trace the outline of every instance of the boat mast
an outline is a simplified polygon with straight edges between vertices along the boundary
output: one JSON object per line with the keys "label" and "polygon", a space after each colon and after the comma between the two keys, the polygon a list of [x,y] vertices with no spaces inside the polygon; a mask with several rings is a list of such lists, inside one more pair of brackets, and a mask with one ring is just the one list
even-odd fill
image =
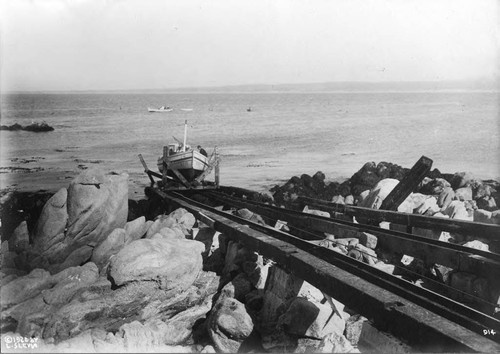
{"label": "boat mast", "polygon": [[185,120],[184,135],[183,148],[183,152],[187,151],[186,150],[187,133],[187,120]]}

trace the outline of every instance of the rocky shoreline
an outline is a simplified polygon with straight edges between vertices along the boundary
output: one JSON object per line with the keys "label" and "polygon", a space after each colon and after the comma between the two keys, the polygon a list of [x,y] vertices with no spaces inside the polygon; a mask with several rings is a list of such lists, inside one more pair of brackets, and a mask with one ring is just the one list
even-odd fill
{"label": "rocky shoreline", "polygon": [[[287,274],[271,261],[214,231],[185,210],[165,205],[146,189],[146,199],[128,200],[128,174],[107,173],[89,168],[56,193],[6,193],[1,200],[1,317],[2,351],[85,352],[354,352],[363,351],[363,331],[369,321],[302,280]],[[466,220],[500,224],[499,181],[480,181],[468,173],[444,174],[435,169],[400,207],[399,211]],[[273,196],[255,193],[254,198],[289,207],[300,195],[342,203],[378,208],[383,199],[409,170],[393,164],[369,162],[344,183],[327,182],[323,173],[293,177],[286,183],[271,190]],[[365,235],[326,235],[323,245],[392,272],[391,262],[383,262],[376,238]],[[499,251],[474,234],[471,240],[441,233],[432,237],[483,249]],[[481,296],[497,303],[500,290],[488,280],[473,279],[463,286],[483,285]],[[466,275],[439,268],[453,286],[460,283]],[[408,269],[418,269],[418,260],[407,260]],[[405,344],[391,339],[402,350],[408,349]],[[246,215],[245,210],[238,210],[239,215]]]}
{"label": "rocky shoreline", "polygon": [[0,130],[13,131],[17,131],[21,130],[33,132],[45,132],[54,131],[54,128],[46,123],[47,122],[32,122],[31,124],[24,126],[21,125],[17,123],[14,124],[9,126],[7,125],[0,125]]}

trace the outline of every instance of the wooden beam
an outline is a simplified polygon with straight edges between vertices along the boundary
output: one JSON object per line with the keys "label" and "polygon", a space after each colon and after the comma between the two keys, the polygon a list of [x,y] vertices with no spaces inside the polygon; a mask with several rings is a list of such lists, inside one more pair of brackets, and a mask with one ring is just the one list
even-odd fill
{"label": "wooden beam", "polygon": [[407,175],[402,179],[383,201],[380,209],[389,210],[397,210],[398,206],[412,193],[425,176],[430,170],[433,161],[423,155],[411,169]]}
{"label": "wooden beam", "polygon": [[208,161],[208,166],[203,173],[198,176],[194,181],[195,186],[196,185],[200,184],[203,179],[209,174],[210,174],[214,167],[214,166],[217,162],[216,158],[215,157],[215,149]]}
{"label": "wooden beam", "polygon": [[166,159],[168,155],[168,146],[164,146],[163,149],[162,163],[163,167],[162,174],[162,181],[164,186],[167,186],[167,179],[168,167],[169,167],[166,161]]}
{"label": "wooden beam", "polygon": [[[148,176],[151,182],[151,184],[154,184],[155,180],[151,177],[154,176],[161,179],[164,177],[161,174],[150,170],[149,169],[142,155],[143,154],[138,154],[138,156],[144,168],[144,171]],[[171,179],[171,177],[168,176],[166,177]]]}
{"label": "wooden beam", "polygon": [[[302,230],[312,230],[337,235],[344,230],[351,230],[354,236],[359,232],[366,232],[377,236],[380,244],[390,250],[403,253],[422,260],[428,264],[438,263],[462,271],[478,274],[487,278],[500,276],[500,257],[494,254],[486,253],[457,245],[447,243],[397,231],[383,229],[376,226],[355,223],[343,220],[337,221],[333,219],[310,214],[304,214],[275,207],[258,205],[251,201],[229,199],[210,194],[211,198],[228,203],[239,208],[246,208],[268,219],[286,221],[292,230],[294,226]],[[486,254],[497,261],[472,255],[473,252]],[[305,239],[316,239],[313,234]]]}
{"label": "wooden beam", "polygon": [[[153,172],[151,171],[150,171],[144,159],[143,158],[142,154],[138,154],[138,156],[144,168],[144,171],[148,176],[150,180],[151,184],[154,184],[154,180],[150,172]],[[160,174],[160,178],[162,177]]]}
{"label": "wooden beam", "polygon": [[216,188],[219,188],[219,180],[220,176],[219,165],[220,161],[219,156],[217,149],[217,147],[215,147],[214,150],[216,158],[215,173],[215,182]]}
{"label": "wooden beam", "polygon": [[420,228],[457,233],[464,235],[476,235],[494,242],[500,242],[500,225],[482,223],[429,216],[374,209],[328,202],[305,197],[298,197],[302,205],[306,205],[324,211],[328,211],[333,215],[332,218],[337,218],[336,215],[340,213],[350,216],[366,218],[377,224],[383,221]]}

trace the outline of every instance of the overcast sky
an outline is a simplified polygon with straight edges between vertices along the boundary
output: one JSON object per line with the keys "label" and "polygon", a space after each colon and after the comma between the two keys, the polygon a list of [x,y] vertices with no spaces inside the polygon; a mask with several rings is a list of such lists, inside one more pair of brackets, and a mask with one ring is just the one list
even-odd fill
{"label": "overcast sky", "polygon": [[500,2],[494,0],[204,0],[0,0],[1,32],[1,90],[78,90],[163,88],[252,84],[302,83],[340,81],[422,81],[486,79],[498,78]]}

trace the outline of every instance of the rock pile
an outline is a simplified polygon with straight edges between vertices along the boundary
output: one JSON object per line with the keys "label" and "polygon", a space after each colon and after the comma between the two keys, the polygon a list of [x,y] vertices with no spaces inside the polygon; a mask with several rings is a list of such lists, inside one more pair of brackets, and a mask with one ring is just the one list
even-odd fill
{"label": "rock pile", "polygon": [[21,130],[35,132],[44,132],[53,131],[54,129],[53,127],[44,122],[38,123],[40,122],[34,122],[26,126],[21,126],[21,125],[17,123],[9,126],[5,125],[0,125],[0,130],[15,131]]}
{"label": "rock pile", "polygon": [[[219,278],[215,273],[203,271],[204,243],[192,239],[195,222],[193,215],[182,209],[149,221],[143,216],[127,223],[128,201],[128,175],[105,174],[97,170],[87,170],[72,181],[68,189],[61,189],[47,201],[33,230],[29,232],[26,222],[20,223],[8,241],[2,242],[1,301],[1,336],[37,338],[40,351],[134,352],[138,351],[173,352],[201,352],[205,346],[195,345],[193,339],[193,328],[211,309],[212,299],[218,288]],[[205,351],[214,352],[208,346]]]}
{"label": "rock pile", "polygon": [[[67,189],[61,189],[48,200],[30,231],[24,221],[15,230],[9,240],[2,243],[1,304],[1,323],[2,339],[19,337],[35,340],[41,352],[236,352],[273,350],[334,352],[354,352],[360,333],[347,323],[354,322],[341,304],[323,294],[309,284],[282,271],[277,265],[197,221],[192,214],[183,209],[176,209],[168,214],[162,213],[149,220],[143,216],[127,221],[127,175],[104,174],[97,170],[87,170],[73,180]],[[233,212],[265,224],[261,217],[243,209]]]}
{"label": "rock pile", "polygon": [[[425,178],[409,199],[403,203],[399,210],[411,213],[415,212],[427,215],[445,216],[463,220],[500,224],[500,182],[492,180],[482,180],[474,177],[470,172],[458,172],[454,174],[444,174],[434,168]],[[294,208],[293,203],[299,196],[303,196],[330,201],[342,204],[347,204],[378,208],[381,202],[400,180],[408,173],[409,169],[395,164],[384,162],[368,162],[349,179],[341,183],[325,181],[325,175],[319,170],[312,177],[304,173],[301,177],[294,176],[282,186],[276,186],[271,189],[276,204]],[[370,193],[370,200],[365,200]]]}
{"label": "rock pile", "polygon": [[[405,277],[425,287],[425,279],[432,279],[457,289],[463,293],[452,292],[447,295],[480,308],[482,300],[494,304],[500,304],[500,286],[496,280],[486,275],[479,276],[436,264],[426,264],[421,260],[400,253],[396,250],[385,247],[372,234],[339,228],[320,243],[324,246],[368,263],[394,274]],[[436,217],[495,224],[500,224],[500,185],[498,181],[477,179],[471,173],[461,172],[453,174],[443,174],[434,169],[398,208],[398,212],[413,213]],[[312,177],[305,175],[293,177],[283,186],[277,186],[273,189],[275,202],[292,208],[298,196],[317,198],[343,204],[349,204],[376,209],[380,208],[383,201],[409,170],[392,164],[371,162],[366,164],[348,180],[340,184],[332,183],[323,183],[322,173],[318,172]],[[483,238],[479,235],[468,235],[414,228],[413,233],[421,236],[487,251],[500,252],[500,244]],[[406,232],[406,226],[381,222],[381,227]],[[305,211],[312,213],[319,213],[306,207]],[[358,222],[367,222],[359,218]]]}

